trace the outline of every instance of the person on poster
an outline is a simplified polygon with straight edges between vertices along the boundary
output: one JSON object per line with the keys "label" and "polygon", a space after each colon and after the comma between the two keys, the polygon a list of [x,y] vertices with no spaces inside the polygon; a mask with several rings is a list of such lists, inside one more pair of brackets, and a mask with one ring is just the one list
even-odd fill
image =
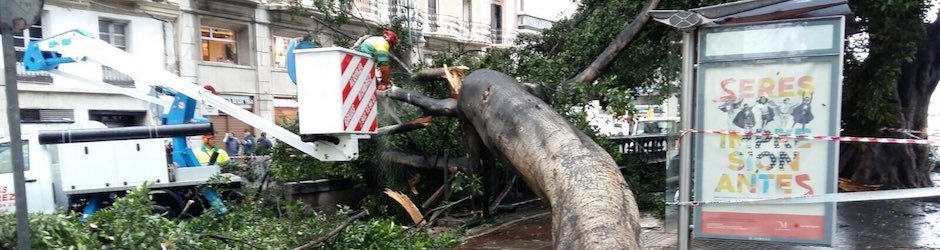
{"label": "person on poster", "polygon": [[752,132],[752,130],[756,124],[755,116],[752,110],[754,108],[748,104],[744,104],[741,111],[737,113],[734,119],[734,124],[739,127],[744,128],[748,132]]}
{"label": "person on poster", "polygon": [[779,128],[784,129],[791,126],[792,120],[792,112],[796,105],[795,105],[790,102],[790,98],[784,98],[781,104],[777,105],[777,113],[780,114],[779,117],[780,124]]}
{"label": "person on poster", "polygon": [[806,131],[806,124],[810,123],[814,118],[811,108],[812,98],[807,96],[804,96],[801,103],[794,108],[792,112],[792,116],[794,121],[793,125],[791,126],[791,130],[798,124],[802,124],[802,130]]}
{"label": "person on poster", "polygon": [[730,99],[724,99],[722,104],[718,106],[718,109],[723,112],[727,113],[728,117],[727,120],[728,130],[734,130],[735,127],[734,122],[738,109],[741,105],[744,99],[734,99],[728,98]]}
{"label": "person on poster", "polygon": [[761,96],[756,102],[755,106],[761,115],[761,125],[759,130],[758,128],[758,132],[765,132],[769,131],[766,128],[767,124],[774,120],[775,115],[772,107],[774,104],[769,102],[769,99],[765,96]]}

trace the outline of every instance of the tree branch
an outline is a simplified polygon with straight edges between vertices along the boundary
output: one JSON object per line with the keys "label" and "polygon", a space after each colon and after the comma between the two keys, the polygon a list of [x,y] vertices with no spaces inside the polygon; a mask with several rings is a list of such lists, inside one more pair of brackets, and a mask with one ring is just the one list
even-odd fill
{"label": "tree branch", "polygon": [[431,116],[426,116],[409,122],[393,125],[385,126],[378,129],[377,132],[378,135],[386,135],[404,133],[428,127],[430,124]]}
{"label": "tree branch", "polygon": [[582,84],[590,84],[600,77],[601,72],[607,69],[617,57],[634,39],[650,18],[648,14],[649,11],[658,7],[660,0],[650,0],[645,9],[638,14],[623,31],[621,31],[618,35],[598,57],[586,68],[580,73],[567,82],[576,82]]}
{"label": "tree branch", "polygon": [[420,108],[424,111],[425,114],[435,116],[440,116],[457,117],[457,102],[454,98],[437,99],[431,98],[416,92],[395,86],[390,89],[379,93],[392,99],[408,103]]}
{"label": "tree branch", "polygon": [[418,82],[428,82],[441,80],[445,80],[445,72],[444,68],[426,68],[428,69],[423,69],[416,72],[412,75],[411,80]]}
{"label": "tree branch", "polygon": [[363,218],[368,215],[368,211],[366,210],[361,212],[351,217],[350,217],[339,226],[329,233],[305,244],[294,249],[295,250],[307,249],[318,245],[331,238],[336,236],[344,229],[349,226],[353,222]]}
{"label": "tree branch", "polygon": [[444,161],[445,155],[424,156],[414,155],[401,152],[389,151],[381,153],[381,160],[385,162],[403,165],[411,167],[427,169],[439,169],[448,168],[448,171],[455,172],[461,171],[468,172],[473,170],[470,166],[467,158],[454,158],[450,157],[446,162]]}

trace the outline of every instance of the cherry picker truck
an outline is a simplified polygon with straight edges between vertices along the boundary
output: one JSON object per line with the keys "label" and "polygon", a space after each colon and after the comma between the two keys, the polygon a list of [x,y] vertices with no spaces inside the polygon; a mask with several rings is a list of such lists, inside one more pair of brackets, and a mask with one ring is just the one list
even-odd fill
{"label": "cherry picker truck", "polygon": [[[220,174],[219,166],[213,161],[202,166],[192,153],[186,137],[215,133],[207,118],[196,115],[197,104],[209,105],[268,134],[317,160],[328,161],[350,161],[358,158],[358,139],[368,139],[377,129],[375,74],[372,57],[346,48],[312,48],[291,42],[289,54],[290,77],[297,86],[298,116],[301,135],[293,133],[218,96],[212,91],[164,70],[160,62],[137,61],[132,54],[111,45],[82,30],[72,30],[28,44],[23,60],[28,71],[45,71],[55,76],[69,78],[87,85],[109,90],[162,106],[166,112],[161,115],[161,125],[114,128],[106,128],[102,125],[54,131],[41,131],[23,136],[27,200],[30,212],[51,212],[57,209],[81,210],[86,217],[131,189],[146,182],[152,183],[151,193],[157,205],[173,213],[181,213],[189,200],[197,201],[193,214],[212,207],[223,214],[227,209],[222,198],[228,194],[237,194],[231,190],[215,190],[206,186],[212,177]],[[94,63],[122,72],[135,80],[136,88],[122,88],[60,69],[63,64]],[[12,174],[0,172],[0,212],[14,210]],[[9,165],[9,140],[0,138],[0,166]],[[229,174],[221,174],[231,182],[226,188],[236,188],[241,185],[241,177]],[[172,138],[172,152],[168,158],[163,138]],[[154,89],[166,97],[172,97],[172,101],[148,94]]]}

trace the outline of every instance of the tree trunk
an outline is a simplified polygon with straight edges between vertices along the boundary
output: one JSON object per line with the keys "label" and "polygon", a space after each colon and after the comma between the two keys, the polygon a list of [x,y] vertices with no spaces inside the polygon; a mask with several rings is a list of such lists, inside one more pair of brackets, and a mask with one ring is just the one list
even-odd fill
{"label": "tree trunk", "polygon": [[[840,177],[850,179],[853,183],[883,185],[883,188],[901,188],[928,187],[933,185],[929,175],[934,166],[928,159],[930,147],[925,145],[901,144],[869,144],[843,143],[840,164]],[[895,99],[899,107],[899,128],[926,131],[928,109],[931,97],[940,79],[940,21],[927,25],[927,36],[918,48],[914,60],[904,64],[897,81]],[[885,136],[900,138],[912,138],[908,134],[888,131]],[[914,135],[926,139],[926,133],[914,133]]]}
{"label": "tree trunk", "polygon": [[458,116],[473,126],[485,147],[499,159],[512,166],[537,195],[550,204],[553,217],[554,248],[559,249],[640,249],[640,236],[639,213],[632,192],[613,159],[599,146],[579,130],[571,125],[550,106],[538,98],[530,94],[513,78],[493,70],[477,70],[464,79],[458,102]]}

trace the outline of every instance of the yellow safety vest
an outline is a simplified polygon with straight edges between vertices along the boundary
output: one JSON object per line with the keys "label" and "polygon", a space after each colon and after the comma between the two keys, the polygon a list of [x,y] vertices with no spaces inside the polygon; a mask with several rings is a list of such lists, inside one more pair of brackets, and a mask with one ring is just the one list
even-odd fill
{"label": "yellow safety vest", "polygon": [[205,165],[209,163],[211,157],[214,152],[218,152],[218,155],[216,159],[216,164],[220,164],[229,161],[229,157],[226,151],[218,147],[214,147],[212,150],[207,149],[205,144],[198,149],[194,149],[193,152],[197,159],[201,165]]}

